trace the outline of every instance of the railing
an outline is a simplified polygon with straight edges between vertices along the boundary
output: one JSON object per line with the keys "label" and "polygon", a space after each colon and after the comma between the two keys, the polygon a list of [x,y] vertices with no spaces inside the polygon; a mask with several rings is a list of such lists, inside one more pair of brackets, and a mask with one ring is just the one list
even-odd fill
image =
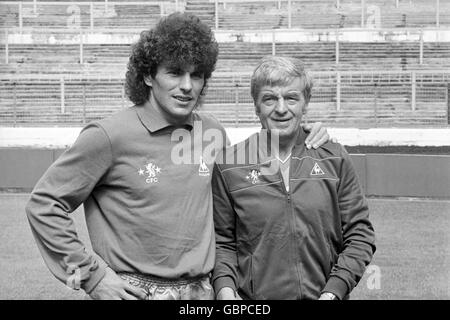
{"label": "railing", "polygon": [[[450,71],[432,70],[434,71],[413,71],[409,72],[377,71],[313,72],[314,90],[307,117],[311,121],[322,121],[328,123],[352,123],[357,126],[361,125],[380,126],[394,123],[413,124],[450,124],[448,110],[449,105]],[[110,76],[106,77],[68,76],[60,77],[41,75],[19,76],[0,76],[0,125],[35,125],[41,123],[50,123],[54,125],[81,124],[104,117],[131,104],[125,96],[123,77]],[[225,124],[237,126],[259,124],[254,112],[253,102],[250,96],[250,73],[215,73],[210,82],[203,110],[214,113],[217,118]]]}
{"label": "railing", "polygon": [[[214,17],[215,25],[215,29],[218,30],[221,28],[220,23],[220,6],[224,9],[228,6],[226,4],[241,5],[248,3],[275,3],[277,7],[279,16],[280,15],[286,16],[288,21],[286,27],[290,29],[293,27],[292,22],[294,14],[292,3],[309,2],[314,2],[310,0],[208,0],[215,4]],[[353,6],[358,7],[359,3],[360,15],[359,27],[364,28],[377,28],[381,27],[380,22],[381,17],[380,12],[380,6],[375,5],[376,1],[366,0],[355,0]],[[440,16],[444,11],[441,9],[440,0],[431,0],[426,4],[434,8],[434,19],[433,23],[436,27],[440,27]],[[330,3],[334,3],[334,7],[338,10],[342,9],[342,4],[340,0],[329,0]],[[390,0],[395,8],[399,8],[399,0]],[[282,3],[286,4],[283,9]],[[383,3],[382,6],[387,4]]]}
{"label": "railing", "polygon": [[[244,31],[237,35],[235,41],[231,40],[230,33],[222,31],[215,31],[220,43],[225,42],[237,43],[241,41],[249,43],[267,43],[271,45],[271,54],[275,55],[280,52],[278,44],[311,42],[318,43],[331,43],[334,47],[334,61],[327,61],[339,66],[345,55],[343,48],[345,44],[353,42],[364,42],[366,38],[369,43],[406,43],[410,46],[418,47],[412,52],[407,52],[408,59],[416,59],[418,67],[427,63],[427,52],[424,48],[424,43],[449,42],[450,27],[437,29],[432,28],[424,29],[415,28],[393,29],[384,29],[369,30],[361,29],[344,30],[340,29],[334,30],[327,29],[297,30],[262,30],[257,33],[250,31]],[[93,34],[88,30],[30,29],[31,36],[21,37],[19,29],[0,29],[0,34],[4,35],[0,47],[4,46],[2,63],[11,64],[11,46],[29,44],[33,46],[41,44],[59,47],[57,46],[71,45],[77,47],[76,52],[71,52],[76,65],[84,64],[87,53],[87,46],[95,44],[128,45],[134,42],[138,37],[140,29],[121,29],[115,30],[98,28]],[[222,35],[227,35],[227,40],[220,39]],[[245,39],[247,33],[253,38]],[[122,57],[119,51],[115,57]],[[446,59],[450,59],[449,51]],[[123,58],[127,58],[128,53]],[[381,52],[388,55],[389,53]]]}
{"label": "railing", "polygon": [[[161,1],[75,1],[41,1],[34,0],[30,1],[4,1],[0,2],[0,12],[6,12],[5,6],[16,8],[13,14],[13,24],[6,27],[17,27],[20,29],[27,27],[28,20],[35,18],[39,15],[39,9],[51,6],[58,6],[62,8],[61,13],[63,21],[59,27],[76,29],[81,28],[93,30],[103,18],[97,9],[101,7],[102,14],[107,15],[113,11],[115,7],[136,5],[137,6],[158,6],[160,11],[155,18],[158,18],[174,11],[185,11],[186,1],[175,0]],[[220,24],[224,9],[227,5],[240,5],[247,3],[273,3],[277,5],[279,15],[287,18],[287,24],[285,27],[289,29],[303,26],[295,26],[293,22],[295,15],[293,4],[303,2],[307,0],[208,0],[213,4],[214,10],[213,22],[216,30],[225,29]],[[355,6],[359,8],[359,20],[357,26],[363,28],[378,28],[383,26],[379,23],[382,18],[380,12],[380,6],[377,6],[374,1],[368,0],[355,0]],[[433,9],[434,17],[426,26],[441,27],[441,17],[445,14],[446,19],[448,15],[448,2],[445,6],[441,5],[441,0],[431,0],[426,5]],[[343,6],[340,0],[330,0],[334,8],[339,11]],[[399,0],[391,0],[394,8],[399,8]],[[339,13],[337,15],[341,17],[345,16]],[[83,23],[83,19],[88,20]],[[408,27],[407,24],[402,27]]]}
{"label": "railing", "polygon": [[[49,11],[51,7],[57,7],[59,11],[52,14],[57,21],[57,26],[66,29],[88,29],[92,31],[105,19],[111,18],[113,20],[117,15],[114,9],[126,6],[159,7],[159,12],[153,16],[147,16],[146,19],[158,19],[172,12],[184,9],[180,5],[179,0],[173,0],[163,1],[158,1],[62,1],[13,1],[4,1],[0,2],[0,18],[7,20],[13,20],[7,27],[18,28],[22,32],[23,28],[30,27],[44,27],[48,26],[55,27],[49,21],[45,21],[43,25],[38,26],[32,25],[33,20],[38,19],[40,15],[51,14]],[[130,22],[135,24],[140,21],[134,21],[130,19]],[[145,23],[145,21],[140,22]]]}

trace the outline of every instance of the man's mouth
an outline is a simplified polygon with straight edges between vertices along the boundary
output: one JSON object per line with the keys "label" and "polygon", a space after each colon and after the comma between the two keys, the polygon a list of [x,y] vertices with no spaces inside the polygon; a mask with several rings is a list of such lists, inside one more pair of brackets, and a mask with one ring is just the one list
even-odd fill
{"label": "man's mouth", "polygon": [[181,102],[188,102],[192,100],[193,98],[190,96],[178,95],[174,95],[173,98]]}
{"label": "man's mouth", "polygon": [[285,119],[272,119],[273,121],[278,122],[283,122],[281,123],[286,122],[290,120],[291,120],[291,118],[287,118]]}

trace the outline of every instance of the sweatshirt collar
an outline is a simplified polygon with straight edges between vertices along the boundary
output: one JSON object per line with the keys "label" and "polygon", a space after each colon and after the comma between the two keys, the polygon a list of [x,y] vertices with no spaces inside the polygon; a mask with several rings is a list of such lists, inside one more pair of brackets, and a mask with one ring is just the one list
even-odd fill
{"label": "sweatshirt collar", "polygon": [[153,133],[168,127],[185,127],[190,131],[193,127],[193,117],[192,112],[189,116],[183,123],[175,125],[167,121],[160,112],[158,112],[148,101],[141,106],[136,106],[137,114],[141,122],[149,131]]}

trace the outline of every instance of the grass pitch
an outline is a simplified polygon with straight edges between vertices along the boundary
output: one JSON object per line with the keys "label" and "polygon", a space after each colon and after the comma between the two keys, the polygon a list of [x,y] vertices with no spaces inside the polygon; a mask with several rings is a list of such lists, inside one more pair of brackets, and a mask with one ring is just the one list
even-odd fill
{"label": "grass pitch", "polygon": [[[450,201],[377,199],[369,199],[370,214],[376,233],[377,251],[366,273],[351,295],[351,299],[368,299],[372,300],[383,299],[450,299]],[[32,236],[24,209],[29,194],[9,194],[0,194],[0,271],[0,299],[45,299],[49,300],[76,299],[83,299],[85,295],[82,291],[73,291],[54,278],[45,265]],[[84,219],[83,209],[79,208],[73,215],[80,237],[90,250],[89,240]]]}

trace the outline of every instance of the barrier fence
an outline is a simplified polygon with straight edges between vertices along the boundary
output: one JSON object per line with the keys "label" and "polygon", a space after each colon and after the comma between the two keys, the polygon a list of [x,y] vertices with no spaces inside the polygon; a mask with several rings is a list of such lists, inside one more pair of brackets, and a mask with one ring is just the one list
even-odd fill
{"label": "barrier fence", "polygon": [[[386,0],[333,0],[316,2],[308,0],[206,0],[199,3],[177,0],[161,1],[46,1],[30,0],[32,1],[0,1],[0,11],[4,13],[1,22],[4,26],[17,28],[44,26],[55,26],[63,28],[76,28],[93,29],[97,27],[132,27],[140,23],[139,19],[132,19],[133,15],[128,14],[129,11],[137,17],[147,15],[147,19],[153,21],[172,12],[187,10],[202,16],[205,20],[209,19],[212,26],[217,30],[230,29],[230,24],[234,24],[234,29],[240,23],[244,26],[248,26],[255,19],[255,28],[291,28],[300,27],[307,28],[316,27],[322,22],[315,19],[306,23],[307,18],[316,17],[319,13],[323,15],[322,21],[329,27],[349,27],[378,28],[384,26],[398,26],[402,27],[421,26],[432,26],[439,27],[446,24],[450,24],[449,3],[445,0],[416,1]],[[402,12],[402,8],[412,8],[409,15]],[[244,21],[239,17],[239,13],[248,17]],[[305,3],[309,3],[311,7],[305,8]]]}
{"label": "barrier fence", "polygon": [[[242,17],[236,17],[236,13],[245,13],[249,19],[255,19],[255,13],[259,13],[261,20],[256,20],[262,25],[272,24],[272,28],[290,28],[301,27],[306,28],[323,23],[329,27],[347,27],[378,28],[383,26],[397,26],[404,27],[422,25],[434,26],[438,27],[442,24],[448,24],[448,3],[444,0],[406,2],[398,0],[383,1],[371,0],[333,0],[316,2],[304,0],[281,0],[277,1],[269,0],[208,0],[214,3],[214,13],[215,29],[229,29],[229,23],[237,24]],[[411,10],[411,16],[402,12],[401,7],[405,10],[408,6],[419,10]],[[262,3],[268,8],[261,9],[256,7]],[[304,3],[313,3],[312,7],[306,8]],[[248,25],[248,21],[240,21],[244,25]],[[255,26],[259,29],[258,22]]]}
{"label": "barrier fence", "polygon": [[127,27],[134,28],[140,24],[148,26],[150,24],[154,23],[161,17],[180,9],[178,5],[178,0],[172,1],[4,1],[0,2],[1,19],[0,22],[6,27],[18,28],[22,31],[25,27],[54,27],[70,29],[88,29],[93,30],[97,27]]}
{"label": "barrier fence", "polygon": [[[368,31],[363,29],[354,30],[324,29],[298,30],[283,31],[277,30],[266,30],[256,34],[249,32],[248,39],[242,39],[245,34],[241,34],[241,39],[234,37],[227,32],[217,31],[216,35],[220,46],[230,45],[231,47],[223,51],[230,50],[235,54],[241,50],[239,45],[251,45],[255,46],[252,56],[260,50],[262,55],[267,54],[286,54],[286,49],[291,53],[298,53],[302,47],[288,49],[289,46],[302,45],[304,50],[308,50],[307,44],[317,45],[311,53],[306,54],[307,59],[315,58],[314,54],[324,54],[328,57],[326,61],[338,65],[343,62],[350,62],[362,50],[370,50],[368,54],[380,58],[392,59],[396,58],[412,61],[414,65],[424,65],[431,61],[436,64],[444,63],[450,59],[450,37],[450,28],[432,29],[405,28],[400,31],[396,29],[385,28]],[[17,29],[0,29],[3,41],[0,41],[0,62],[7,64],[21,61],[16,60],[31,58],[25,55],[37,54],[41,51],[49,50],[48,54],[43,54],[40,58],[54,61],[62,57],[69,58],[71,63],[80,64],[88,62],[86,57],[104,64],[122,58],[126,61],[129,53],[129,45],[137,40],[141,29],[119,29],[115,30],[98,28],[94,34],[87,30],[66,30],[51,28],[53,29],[27,29],[30,33],[26,35],[20,36]],[[361,47],[356,51],[352,49],[352,43],[359,42]],[[114,54],[108,53],[108,46],[113,46]],[[102,57],[102,49],[107,56]],[[258,45],[264,45],[264,48],[257,48]],[[58,56],[53,60],[53,55]]]}
{"label": "barrier fence", "polygon": [[[310,121],[321,121],[338,125],[350,123],[355,126],[379,126],[396,124],[443,125],[450,124],[449,107],[449,97],[450,71],[377,71],[313,72],[314,88],[306,119]],[[48,124],[57,125],[78,125],[102,118],[132,104],[126,97],[124,89],[124,79],[120,77],[60,76],[40,75],[16,76],[0,76],[0,125],[16,126]],[[209,84],[204,104],[200,110],[213,113],[224,124],[234,126],[242,126],[258,124],[250,94],[250,73],[215,73]]]}

